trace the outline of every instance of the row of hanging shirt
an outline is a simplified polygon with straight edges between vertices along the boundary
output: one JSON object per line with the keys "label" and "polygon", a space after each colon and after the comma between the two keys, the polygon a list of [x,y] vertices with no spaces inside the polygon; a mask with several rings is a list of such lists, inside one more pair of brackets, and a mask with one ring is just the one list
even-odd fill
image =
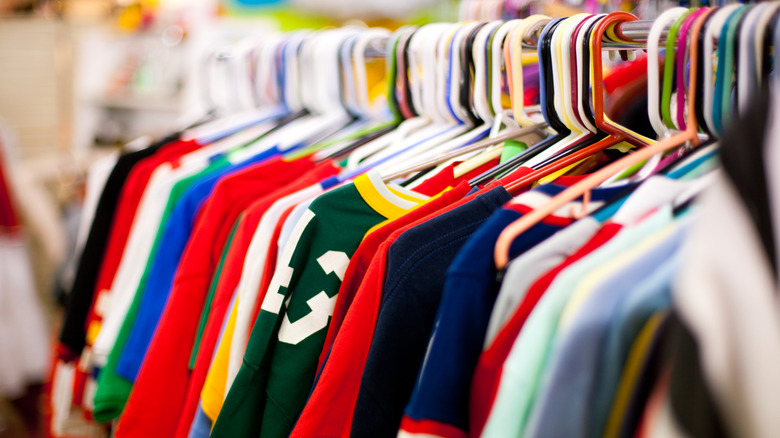
{"label": "row of hanging shirt", "polygon": [[[52,432],[61,435],[75,406],[99,423],[112,423],[114,436],[569,436],[698,435],[771,436],[778,427],[771,403],[777,392],[780,345],[774,287],[771,181],[761,167],[768,104],[751,112],[751,96],[767,96],[780,3],[668,11],[650,24],[623,12],[553,19],[539,15],[504,22],[437,24],[397,30],[343,28],[266,38],[224,57],[252,75],[228,84],[261,107],[207,121],[102,165],[106,172],[66,311],[52,389]],[[617,115],[636,114],[637,101],[650,120],[643,136],[605,114],[605,93]],[[605,79],[603,50],[620,50],[624,59],[645,45],[650,56],[622,64]],[[732,159],[716,171],[716,144],[728,124],[734,127],[717,149]],[[378,43],[386,44],[385,58],[367,60],[366,53]],[[387,75],[377,74],[375,62],[387,63]],[[706,186],[702,205],[690,203]],[[628,37],[638,33],[648,41],[640,44]],[[747,138],[755,152],[741,150]]]}

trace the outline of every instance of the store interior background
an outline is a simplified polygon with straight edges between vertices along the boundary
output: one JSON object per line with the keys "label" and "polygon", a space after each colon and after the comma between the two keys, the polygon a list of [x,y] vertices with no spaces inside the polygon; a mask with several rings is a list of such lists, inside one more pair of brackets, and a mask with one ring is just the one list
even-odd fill
{"label": "store interior background", "polygon": [[[86,172],[92,162],[130,143],[140,146],[164,136],[202,114],[213,104],[225,112],[241,110],[253,102],[233,92],[227,79],[228,69],[217,66],[207,83],[203,61],[210,54],[271,32],[349,24],[395,28],[404,24],[456,20],[457,0],[229,0],[68,0],[50,1],[0,0],[0,149],[15,210],[23,227],[24,241],[38,301],[48,323],[53,343],[56,336],[63,299],[72,279],[80,212],[84,197]],[[45,404],[43,397],[46,382],[31,382],[24,393],[3,394],[0,390],[0,438],[38,436]],[[9,286],[2,276],[10,274],[0,269],[0,288]],[[211,82],[210,99],[206,99],[205,84]]]}

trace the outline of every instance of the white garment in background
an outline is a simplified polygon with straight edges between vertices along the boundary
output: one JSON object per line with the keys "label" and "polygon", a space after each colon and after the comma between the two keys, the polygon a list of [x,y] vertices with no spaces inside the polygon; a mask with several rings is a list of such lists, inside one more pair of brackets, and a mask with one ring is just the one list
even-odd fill
{"label": "white garment in background", "polygon": [[23,237],[15,235],[0,235],[0,396],[14,398],[22,395],[29,383],[42,383],[46,378],[48,373],[50,349],[47,326],[44,317],[43,310],[38,300],[33,279],[33,274]]}
{"label": "white garment in background", "polygon": [[777,411],[777,396],[780,391],[780,300],[775,289],[772,270],[754,226],[731,182],[720,173],[711,188],[703,196],[698,206],[699,218],[687,240],[679,277],[676,281],[673,293],[674,306],[695,337],[699,347],[703,374],[725,419],[731,435],[742,437],[775,437],[780,429],[780,416]]}

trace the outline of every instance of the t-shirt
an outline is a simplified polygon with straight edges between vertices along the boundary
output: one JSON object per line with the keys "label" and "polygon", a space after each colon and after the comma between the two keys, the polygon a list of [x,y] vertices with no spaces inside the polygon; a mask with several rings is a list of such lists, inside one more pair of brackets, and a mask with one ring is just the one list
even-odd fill
{"label": "t-shirt", "polygon": [[[211,352],[218,340],[217,331],[220,317],[225,314],[227,303],[236,292],[241,293],[237,288],[249,242],[250,228],[257,225],[258,219],[262,214],[264,208],[268,208],[278,198],[317,182],[335,173],[337,169],[332,162],[324,162],[305,173],[305,175],[253,202],[244,215],[245,220],[251,212],[253,217],[237,224],[241,232],[240,224],[245,225],[244,232],[231,242],[226,248],[227,253],[224,267],[214,277],[212,283],[213,306],[204,306],[203,314],[208,320],[201,319],[204,328],[201,343],[205,351],[197,357],[191,377],[186,400],[177,431],[177,436],[185,436],[195,413],[211,362]],[[224,366],[214,371],[220,375],[215,377],[220,383],[218,408],[212,409],[212,404],[207,404],[214,421],[223,401],[227,376],[227,367],[229,362],[230,342],[228,342],[217,357]],[[232,339],[235,330],[235,317],[228,333]]]}
{"label": "t-shirt", "polygon": [[266,436],[288,436],[311,387],[330,315],[334,307],[339,285],[352,255],[367,231],[384,220],[400,216],[423,200],[423,196],[385,185],[377,173],[369,172],[350,183],[320,196],[311,204],[297,224],[285,248],[253,329],[241,369],[229,392],[213,430],[213,436],[257,435]]}
{"label": "t-shirt", "polygon": [[214,193],[205,205],[183,254],[175,276],[171,293],[124,412],[117,426],[116,435],[138,436],[146,431],[173,435],[186,394],[189,378],[188,362],[195,340],[199,316],[206,297],[213,272],[221,256],[225,240],[237,217],[230,217],[233,204],[242,202],[246,205],[252,201],[252,194],[268,193],[287,183],[312,166],[311,161],[303,159],[291,162],[275,160],[264,163],[263,178],[254,181],[250,190],[237,180],[224,179],[214,188]]}
{"label": "t-shirt", "polygon": [[395,436],[399,428],[404,407],[409,399],[426,349],[427,335],[431,332],[444,285],[444,274],[457,252],[471,235],[499,207],[510,200],[511,196],[500,186],[465,204],[404,232],[392,245],[388,253],[387,268],[380,311],[362,377],[350,429],[350,436]]}
{"label": "t-shirt", "polygon": [[[344,293],[352,296],[351,303],[343,309],[343,329],[336,330],[332,344],[323,348],[318,367],[318,375],[310,396],[290,436],[309,436],[316,434],[327,436],[339,436],[343,430],[348,428],[352,410],[358,393],[361,374],[369,348],[379,308],[387,251],[391,244],[406,230],[436,215],[465,196],[469,189],[468,183],[462,183],[401,217],[374,231],[366,237],[351,260],[339,292],[339,301]],[[372,256],[364,276],[350,275],[364,263],[366,256]],[[380,242],[377,248],[373,247],[376,241]],[[356,292],[350,292],[353,287],[357,287]],[[330,321],[333,326],[335,317]],[[336,309],[340,303],[337,299]]]}

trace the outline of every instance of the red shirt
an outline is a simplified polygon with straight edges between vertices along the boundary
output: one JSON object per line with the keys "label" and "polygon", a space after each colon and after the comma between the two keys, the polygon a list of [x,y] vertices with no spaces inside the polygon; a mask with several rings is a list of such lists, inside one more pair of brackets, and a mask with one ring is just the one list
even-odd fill
{"label": "red shirt", "polygon": [[269,194],[253,202],[245,211],[230,245],[217,285],[207,323],[202,336],[196,362],[191,377],[184,407],[177,428],[176,435],[185,438],[187,437],[200,400],[200,394],[207,376],[213,355],[213,351],[217,344],[222,323],[235,290],[239,284],[245,257],[258,224],[269,207],[279,199],[317,183],[337,173],[340,169],[330,161],[318,165],[300,178]]}
{"label": "red shirt", "polygon": [[[238,215],[233,207],[237,203],[248,204],[262,194],[271,192],[288,183],[311,168],[313,164],[308,158],[289,162],[276,158],[253,166],[218,182],[211,196],[204,206],[180,261],[168,301],[116,430],[115,436],[171,436],[175,431],[186,396],[190,374],[188,364],[194,343],[200,317],[213,273],[220,258],[226,238]],[[263,177],[249,184],[243,178],[250,169]]]}
{"label": "red shirt", "polygon": [[549,271],[534,282],[530,287],[521,303],[509,321],[505,324],[492,343],[480,356],[472,379],[470,409],[470,436],[478,437],[485,425],[498,389],[502,367],[524,323],[536,304],[552,282],[562,270],[601,246],[614,236],[623,226],[611,223],[601,228],[583,247],[565,259],[561,264]]}

